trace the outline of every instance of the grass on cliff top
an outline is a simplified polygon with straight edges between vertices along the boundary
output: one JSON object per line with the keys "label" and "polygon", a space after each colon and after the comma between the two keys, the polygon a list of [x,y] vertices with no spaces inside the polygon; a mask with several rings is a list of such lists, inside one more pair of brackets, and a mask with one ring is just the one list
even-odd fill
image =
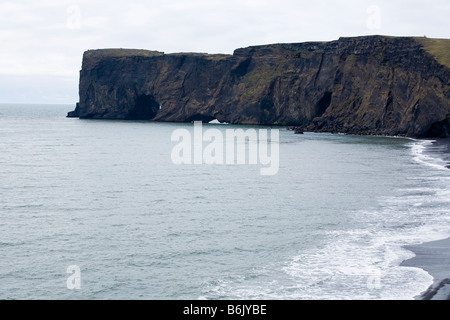
{"label": "grass on cliff top", "polygon": [[[100,59],[106,57],[153,57],[162,56],[166,54],[163,52],[141,49],[132,49],[112,48],[110,49],[101,49],[89,50],[85,52],[85,57],[86,57],[92,60]],[[199,53],[191,52],[189,53],[171,53],[167,55],[176,56],[183,56],[187,55],[193,57],[200,57],[212,60],[219,60],[226,59],[231,56],[227,54],[217,54]]]}
{"label": "grass on cliff top", "polygon": [[227,59],[232,55],[226,54],[213,54],[197,52],[181,52],[177,53],[171,53],[167,55],[176,56],[183,56],[198,57],[205,58],[211,60],[220,60]]}
{"label": "grass on cliff top", "polygon": [[439,63],[449,68],[450,68],[450,39],[432,39],[423,37],[425,38],[415,38],[423,47],[426,51],[432,55]]}
{"label": "grass on cliff top", "polygon": [[96,49],[94,50],[89,50],[84,53],[83,58],[83,64],[82,69],[90,69],[94,67],[98,62],[105,58],[136,57],[136,56],[143,57],[152,57],[161,56],[165,54],[162,52],[146,50],[134,49]]}
{"label": "grass on cliff top", "polygon": [[106,49],[88,50],[85,54],[92,56],[104,56],[113,57],[134,56],[157,56],[165,54],[162,52],[148,50],[134,49],[126,49],[118,48],[116,49]]}

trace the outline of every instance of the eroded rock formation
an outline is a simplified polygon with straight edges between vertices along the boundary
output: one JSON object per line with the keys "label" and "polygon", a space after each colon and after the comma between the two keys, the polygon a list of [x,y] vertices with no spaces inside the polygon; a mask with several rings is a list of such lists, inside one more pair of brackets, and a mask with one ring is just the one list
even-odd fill
{"label": "eroded rock formation", "polygon": [[117,49],[90,50],[84,54],[79,86],[80,99],[76,109],[67,116],[73,117],[103,119],[128,119],[182,122],[198,120],[208,122],[214,119],[227,123],[294,126],[306,131],[338,132],[360,134],[400,135],[417,137],[434,136],[450,136],[450,66],[448,62],[450,40],[425,39],[405,37],[366,36],[368,37],[342,38],[336,41],[265,45],[238,49],[231,55],[216,55],[192,53],[166,54],[154,51]]}

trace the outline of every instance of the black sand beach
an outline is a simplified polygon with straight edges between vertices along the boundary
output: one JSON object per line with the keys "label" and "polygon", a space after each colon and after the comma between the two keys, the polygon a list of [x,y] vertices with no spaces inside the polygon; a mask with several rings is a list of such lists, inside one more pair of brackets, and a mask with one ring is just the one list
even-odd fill
{"label": "black sand beach", "polygon": [[439,139],[435,140],[431,146],[425,151],[433,154],[434,153],[439,153],[442,158],[447,162],[447,168],[449,168],[450,170],[450,138],[446,138],[448,139]]}
{"label": "black sand beach", "polygon": [[400,265],[404,266],[421,268],[428,272],[434,279],[434,283],[428,289],[415,299],[426,300],[450,300],[450,238],[447,239],[431,242],[430,242],[415,246],[407,246],[406,249],[413,251],[417,255],[413,258],[405,261]]}
{"label": "black sand beach", "polygon": [[[450,300],[450,238],[447,239],[430,242],[415,246],[406,246],[405,248],[414,252],[416,256],[413,258],[405,261],[400,265],[404,266],[421,268],[428,272],[434,279],[434,283],[424,292],[415,299],[426,300]],[[438,139],[431,145],[427,151],[431,153],[440,153],[442,157],[447,163],[447,168],[450,168],[450,139]]]}
{"label": "black sand beach", "polygon": [[442,147],[442,152],[446,153],[446,157],[445,159],[447,162],[447,168],[449,168],[450,170],[450,138],[446,138],[448,139],[441,139],[437,141],[436,140],[436,144]]}

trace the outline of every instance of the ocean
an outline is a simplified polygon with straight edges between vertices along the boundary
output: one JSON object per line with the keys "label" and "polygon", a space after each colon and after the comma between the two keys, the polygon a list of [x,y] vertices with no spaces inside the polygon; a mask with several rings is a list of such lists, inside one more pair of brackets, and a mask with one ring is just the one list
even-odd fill
{"label": "ocean", "polygon": [[[296,134],[284,128],[279,128],[279,168],[275,175],[261,175],[261,165],[175,164],[171,156],[176,143],[170,140],[175,130],[182,129],[193,132],[194,124],[157,123],[141,121],[106,121],[65,118],[72,105],[4,105],[0,106],[0,299],[137,299],[280,300],[413,299],[432,284],[432,277],[422,269],[399,266],[402,261],[415,255],[402,246],[450,237],[450,184],[449,155],[442,151],[443,146],[430,141],[393,137],[376,137],[315,133]],[[259,129],[263,127],[204,124],[202,128],[224,133],[228,129]]]}

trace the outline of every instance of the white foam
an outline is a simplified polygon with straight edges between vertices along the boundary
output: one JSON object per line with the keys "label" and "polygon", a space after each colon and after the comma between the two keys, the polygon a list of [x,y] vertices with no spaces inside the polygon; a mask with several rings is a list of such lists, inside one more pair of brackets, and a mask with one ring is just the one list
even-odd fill
{"label": "white foam", "polygon": [[417,139],[413,145],[412,144],[411,151],[414,157],[414,160],[420,163],[434,168],[440,170],[448,170],[447,166],[448,164],[442,159],[428,155],[424,152],[427,146],[430,146],[434,141],[427,141],[429,140],[419,141]]}
{"label": "white foam", "polygon": [[223,123],[216,119],[213,120],[208,123],[211,124],[228,124],[230,123],[223,122]]}
{"label": "white foam", "polygon": [[[432,278],[423,270],[415,268],[406,269],[399,266],[401,262],[414,256],[412,252],[406,250],[387,237],[375,235],[371,232],[355,230],[336,235],[336,239],[321,250],[317,251],[306,252],[296,257],[283,269],[286,273],[309,288],[310,293],[322,297],[334,299],[411,299],[421,291],[426,289],[432,282]],[[314,283],[321,284],[315,287]]]}
{"label": "white foam", "polygon": [[[209,292],[216,296],[234,299],[374,299],[382,300],[386,299],[405,300],[413,299],[428,288],[433,282],[432,276],[420,268],[406,267],[401,266],[402,261],[415,257],[414,253],[403,247],[407,245],[414,245],[446,238],[450,235],[450,190],[449,186],[450,174],[446,174],[441,171],[449,172],[443,160],[426,154],[425,149],[431,141],[415,141],[410,147],[415,161],[426,166],[412,166],[412,172],[418,172],[402,185],[392,195],[378,199],[379,207],[371,210],[360,210],[354,213],[354,220],[365,222],[346,230],[325,231],[326,244],[319,248],[306,249],[284,262],[261,268],[261,274],[250,280],[242,278],[228,279],[210,288]],[[268,283],[262,280],[273,279]]]}
{"label": "white foam", "polygon": [[[209,291],[212,295],[234,299],[330,299],[411,300],[427,289],[434,280],[424,269],[400,266],[401,262],[414,257],[414,252],[404,249],[404,245],[413,245],[448,237],[450,229],[448,209],[441,214],[436,214],[434,208],[428,208],[433,214],[421,208],[410,207],[407,202],[403,202],[401,197],[391,197],[381,201],[381,210],[370,210],[355,212],[357,218],[369,222],[361,229],[339,230],[324,232],[328,242],[323,247],[305,250],[284,263],[260,269],[260,273],[251,280],[241,277],[221,282]],[[277,279],[265,284],[261,279]],[[400,207],[394,206],[398,199]],[[424,197],[430,196],[426,192]]]}

